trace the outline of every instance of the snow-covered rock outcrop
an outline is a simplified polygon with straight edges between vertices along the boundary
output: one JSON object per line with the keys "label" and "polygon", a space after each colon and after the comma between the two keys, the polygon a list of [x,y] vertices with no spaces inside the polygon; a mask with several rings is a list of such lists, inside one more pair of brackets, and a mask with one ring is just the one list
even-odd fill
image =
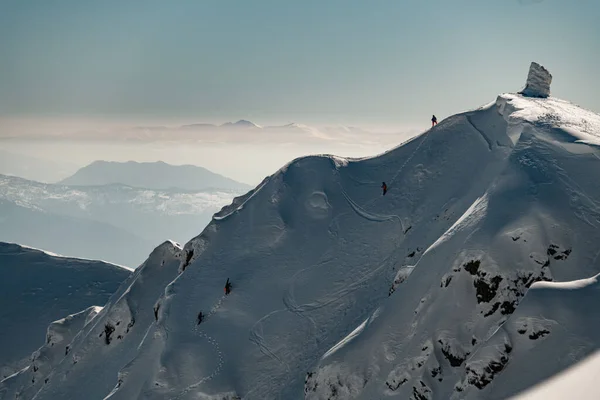
{"label": "snow-covered rock outcrop", "polygon": [[550,87],[552,80],[552,76],[548,70],[536,62],[532,62],[529,71],[525,88],[520,93],[525,96],[532,97],[546,98],[550,96]]}
{"label": "snow-covered rock outcrop", "polygon": [[2,374],[0,380],[24,367],[30,355],[44,342],[46,329],[51,322],[95,305],[103,306],[124,280],[133,273],[129,269],[104,262],[64,257],[14,244],[0,242],[0,327],[0,366]]}
{"label": "snow-covered rock outcrop", "polygon": [[68,355],[71,342],[80,331],[85,328],[102,309],[102,307],[92,306],[85,310],[53,322],[48,328],[44,345],[31,355],[28,365],[18,372],[0,382],[0,397],[5,398],[32,398],[42,386],[48,382],[51,371],[56,366]]}
{"label": "snow-covered rock outcrop", "polygon": [[[49,381],[37,392],[36,400],[65,398],[154,399],[370,399],[390,396],[403,399],[468,399],[501,398],[509,388],[525,389],[558,372],[550,358],[561,358],[559,369],[578,362],[590,353],[597,340],[583,341],[583,332],[596,332],[593,312],[570,318],[562,314],[568,309],[565,296],[555,296],[541,318],[528,304],[546,304],[545,298],[536,303],[529,289],[550,281],[572,281],[597,275],[600,271],[597,259],[600,236],[600,156],[594,143],[600,136],[600,117],[564,101],[505,94],[487,106],[450,117],[424,133],[378,157],[351,160],[330,156],[313,156],[294,160],[217,214],[203,232],[182,247],[162,245],[144,265],[155,273],[133,277],[136,283],[109,302],[98,316],[73,340],[70,355],[52,370]],[[554,336],[566,338],[572,332],[578,340],[542,345]],[[222,291],[228,277],[234,285],[229,296]],[[129,333],[123,327],[135,313],[135,324]],[[381,181],[387,182],[388,193],[381,196]],[[595,304],[591,294],[578,300]],[[158,273],[163,263],[170,272]]]}
{"label": "snow-covered rock outcrop", "polygon": [[[516,396],[516,400],[537,400],[574,398],[581,399],[598,399],[597,378],[598,374],[597,365],[588,365],[588,357],[595,355],[600,347],[600,338],[596,333],[600,328],[600,317],[595,306],[600,299],[600,284],[597,275],[591,278],[568,282],[542,282],[534,283],[518,308],[492,337],[473,354],[466,366],[467,375],[461,385],[465,389],[459,398],[478,398],[478,392],[493,393],[495,398],[511,398],[530,387],[532,381],[541,383],[535,389]],[[561,383],[561,371],[567,371],[572,366],[580,372],[576,385]],[[562,253],[557,252],[552,255],[553,260]],[[529,379],[521,378],[525,371]],[[555,375],[558,379],[545,380]],[[555,388],[551,393],[548,388]],[[510,367],[518,364],[518,368]],[[589,373],[595,369],[595,374]]]}
{"label": "snow-covered rock outcrop", "polygon": [[146,370],[153,370],[151,359],[137,359],[140,346],[163,311],[159,299],[165,288],[176,276],[180,265],[181,249],[178,244],[168,241],[156,248],[145,262],[117,290],[99,314],[78,333],[70,343],[61,343],[66,350],[60,362],[43,378],[43,382],[35,394],[35,399],[90,398],[105,398],[115,386],[119,386],[123,377],[118,374],[130,362],[141,362]]}

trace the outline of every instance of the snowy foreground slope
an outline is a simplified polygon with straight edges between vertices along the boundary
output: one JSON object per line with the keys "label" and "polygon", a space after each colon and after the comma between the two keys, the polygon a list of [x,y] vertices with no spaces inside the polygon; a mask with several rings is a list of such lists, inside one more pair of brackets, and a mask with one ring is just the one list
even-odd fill
{"label": "snowy foreground slope", "polygon": [[61,257],[38,250],[7,243],[0,242],[0,315],[0,357],[1,379],[14,372],[24,364],[34,350],[44,342],[46,328],[51,322],[95,305],[104,305],[119,286],[132,272],[128,269],[103,262]]}
{"label": "snowy foreground slope", "polygon": [[[530,99],[507,93],[488,106],[451,117],[405,144],[375,158],[352,160],[321,156],[297,159],[216,214],[210,225],[181,249],[171,243],[162,244],[121,290],[72,341],[68,355],[53,367],[46,382],[30,389],[5,381],[7,400],[20,390],[21,398],[160,399],[333,399],[359,398],[470,399],[505,398],[535,385],[590,355],[597,349],[594,283],[573,291],[573,298],[540,286],[526,292],[535,281],[572,281],[596,276],[600,270],[597,260],[600,218],[599,154],[600,117],[558,99]],[[228,277],[234,283],[230,296],[223,296],[223,285]],[[388,183],[388,194],[381,196],[381,181]],[[577,296],[589,306],[577,308]],[[205,317],[199,325],[197,317],[201,310]]]}
{"label": "snowy foreground slope", "polygon": [[[164,291],[164,287],[176,276],[179,265],[179,246],[171,242],[165,242],[154,250],[149,259],[131,274],[120,286],[102,309],[96,308],[89,309],[53,323],[48,329],[46,342],[33,356],[30,364],[18,373],[11,376],[0,382],[0,399],[33,398],[37,393],[44,398],[103,398],[114,385],[118,371],[123,367],[123,361],[133,358],[138,350],[137,346],[142,340],[155,318],[155,300]],[[60,394],[78,392],[78,395]]]}

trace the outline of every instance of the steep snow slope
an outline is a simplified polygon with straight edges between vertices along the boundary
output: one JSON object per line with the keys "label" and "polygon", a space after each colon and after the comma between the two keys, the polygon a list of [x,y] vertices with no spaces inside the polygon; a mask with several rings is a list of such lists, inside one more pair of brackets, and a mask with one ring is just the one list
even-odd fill
{"label": "steep snow slope", "polygon": [[[121,309],[116,303],[107,305],[91,329],[85,329],[71,347],[77,363],[63,361],[52,371],[53,378],[37,393],[36,399],[76,398],[145,399],[204,399],[385,398],[494,398],[494,381],[512,369],[522,389],[557,371],[538,358],[540,374],[530,374],[513,360],[528,356],[516,342],[496,345],[498,363],[476,364],[476,360],[488,360],[489,350],[501,336],[494,336],[535,280],[574,280],[596,275],[600,218],[598,177],[600,162],[595,144],[600,133],[600,117],[557,99],[529,99],[514,95],[504,95],[485,107],[448,118],[429,131],[378,157],[354,161],[319,155],[295,160],[217,214],[203,233],[186,244],[181,252],[173,248],[168,264],[180,258],[179,275],[162,291],[155,316],[146,305],[144,332],[107,345],[99,337],[106,320],[116,321]],[[567,345],[546,350],[560,357],[571,353],[573,363],[585,355],[572,353]],[[155,301],[154,291],[141,284],[136,297]],[[494,379],[471,379],[475,371],[494,372]],[[222,289],[227,277],[233,281],[233,292],[225,297]],[[153,288],[170,281],[149,278],[142,280]],[[388,194],[381,196],[381,181],[388,183]],[[147,262],[154,266],[162,257],[152,255]],[[198,324],[199,311],[206,317]]]}
{"label": "steep snow slope", "polygon": [[[494,336],[472,356],[467,365],[467,380],[482,384],[489,380],[493,380],[483,393],[489,397],[491,392],[495,398],[507,398],[529,387],[531,382],[540,382],[564,370],[580,360],[596,353],[600,347],[600,338],[597,333],[600,328],[600,317],[595,306],[600,298],[600,286],[597,275],[591,278],[568,282],[540,282],[533,284],[522,303],[503,326],[495,332]],[[597,380],[598,376],[597,361],[592,357],[579,365],[575,366],[573,371],[567,371],[564,376],[559,375],[529,392],[515,398],[524,400],[541,399],[564,399],[568,398],[587,399],[598,398]],[[517,364],[518,368],[509,367],[500,374],[486,372],[484,367],[494,362],[501,363],[498,356],[506,345],[511,346],[513,355],[506,356],[510,363]],[[518,375],[527,370],[530,380],[524,380]],[[468,391],[478,391],[476,387],[470,386]]]}
{"label": "steep snow slope", "polygon": [[[500,96],[492,108],[499,111],[508,122],[508,132],[516,143],[503,169],[469,210],[432,246],[428,248],[408,279],[368,322],[359,334],[323,359],[316,370],[307,378],[306,398],[377,398],[381,396],[422,399],[441,398],[465,399],[500,398],[516,390],[522,390],[580,360],[598,346],[585,338],[598,327],[595,319],[575,316],[570,320],[552,312],[547,314],[547,321],[526,307],[523,314],[532,317],[528,325],[534,337],[547,327],[557,330],[558,341],[552,346],[543,346],[544,341],[536,341],[496,332],[514,311],[529,286],[537,280],[574,280],[596,275],[600,269],[597,244],[600,237],[600,185],[600,164],[597,148],[579,143],[596,143],[600,134],[600,117],[565,102],[554,99],[534,100],[512,95]],[[485,135],[489,132],[478,112],[470,118]],[[560,328],[561,319],[572,324]],[[561,309],[574,306],[571,301]]]}
{"label": "steep snow slope", "polygon": [[160,162],[149,162],[141,163],[130,161],[125,163],[119,162],[96,161],[79,170],[73,175],[58,183],[65,185],[89,186],[113,184],[118,183],[134,187],[161,190],[174,189],[174,188],[193,191],[200,191],[210,189],[245,191],[251,188],[247,185],[230,179],[201,167],[190,165],[175,166]]}
{"label": "steep snow slope", "polygon": [[139,267],[129,279],[122,284],[98,315],[79,332],[71,342],[64,341],[61,346],[65,354],[49,373],[48,370],[36,378],[36,382],[45,382],[34,387],[28,384],[28,380],[15,379],[11,381],[3,382],[7,396],[2,398],[11,398],[9,393],[22,393],[26,399],[36,394],[36,399],[81,398],[100,399],[106,396],[117,383],[119,371],[138,353],[140,343],[153,333],[149,330],[161,310],[156,302],[166,286],[176,276],[180,263],[181,249],[177,243],[165,242],[154,250],[145,263]]}
{"label": "steep snow slope", "polygon": [[0,327],[0,365],[3,378],[22,366],[22,360],[30,355],[44,340],[44,331],[52,321],[94,305],[103,305],[123,281],[131,274],[130,270],[103,262],[61,257],[19,245],[0,242],[0,273],[2,277],[0,281]]}
{"label": "steep snow slope", "polygon": [[[378,158],[350,161],[329,157],[312,157],[296,160],[218,214],[202,235],[188,243],[185,248],[190,260],[182,265],[183,272],[167,289],[160,308],[158,324],[152,326],[136,357],[123,371],[120,385],[110,398],[192,398],[196,392],[236,394],[245,398],[296,398],[302,393],[305,373],[327,350],[369,316],[387,297],[398,268],[419,257],[482,193],[502,166],[511,146],[504,120],[493,109],[481,110],[494,126],[489,138],[483,136],[464,115],[452,118],[426,134]],[[223,297],[222,288],[228,276],[234,285],[231,296]],[[51,383],[41,393],[70,393]],[[383,198],[379,188],[381,180],[387,180],[390,192]],[[199,310],[208,315],[199,327],[196,319]],[[492,151],[487,140],[493,140]]]}
{"label": "steep snow slope", "polygon": [[92,306],[80,312],[52,322],[48,328],[44,345],[32,354],[29,365],[0,382],[0,397],[7,398],[32,397],[39,390],[42,385],[47,383],[49,379],[48,376],[54,366],[56,366],[62,359],[68,355],[70,342],[74,339],[75,335],[85,328],[88,323],[95,317],[102,308],[97,306]]}

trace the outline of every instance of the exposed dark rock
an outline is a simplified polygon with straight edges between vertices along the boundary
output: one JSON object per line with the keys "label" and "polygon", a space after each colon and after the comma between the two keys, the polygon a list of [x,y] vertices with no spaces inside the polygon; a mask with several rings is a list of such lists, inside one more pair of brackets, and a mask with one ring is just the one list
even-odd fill
{"label": "exposed dark rock", "polygon": [[160,303],[157,303],[154,308],[154,313],[155,321],[158,321],[158,312],[160,308]]}
{"label": "exposed dark rock", "polygon": [[448,275],[443,280],[441,284],[442,286],[440,287],[448,287],[452,279],[452,275]]}
{"label": "exposed dark rock", "polygon": [[464,269],[472,275],[476,275],[479,269],[480,263],[480,261],[478,260],[472,260],[463,265]]}
{"label": "exposed dark rock", "polygon": [[408,381],[408,379],[404,378],[403,379],[397,382],[396,381],[395,379],[390,382],[387,382],[386,380],[386,384],[390,390],[394,391],[396,390],[402,385]]}
{"label": "exposed dark rock", "polygon": [[427,385],[421,381],[420,382],[421,387],[417,389],[417,388],[413,386],[413,395],[411,399],[418,400],[430,400],[431,396],[430,398],[431,391]]}
{"label": "exposed dark rock", "polygon": [[501,306],[501,314],[504,315],[509,315],[513,313],[516,309],[515,305],[516,303],[516,301],[504,301]]}
{"label": "exposed dark rock", "polygon": [[108,321],[105,325],[104,331],[105,335],[105,342],[108,346],[110,344],[111,340],[111,336],[114,331],[115,331],[115,327],[111,324]]}
{"label": "exposed dark rock", "polygon": [[559,247],[553,244],[552,244],[548,247],[547,252],[547,254],[550,256],[554,256],[557,252],[557,250]]}
{"label": "exposed dark rock", "polygon": [[504,369],[509,360],[507,356],[513,348],[509,345],[505,344],[505,353],[501,354],[500,358],[496,360],[491,360],[481,371],[477,371],[468,365],[466,368],[468,383],[476,387],[481,390],[491,383],[495,376]]}
{"label": "exposed dark rock", "polygon": [[485,279],[479,278],[474,281],[474,285],[478,294],[476,294],[478,303],[482,303],[483,302],[487,303],[491,301],[496,295],[499,285],[502,280],[502,276],[495,276],[488,283]]}
{"label": "exposed dark rock", "polygon": [[129,322],[127,326],[126,333],[129,333],[130,328],[132,328],[134,326],[135,322],[135,318],[132,317],[130,322]]}
{"label": "exposed dark rock", "polygon": [[456,355],[452,353],[452,350],[448,344],[444,344],[442,340],[437,341],[442,345],[441,350],[444,356],[449,362],[452,367],[457,367],[461,366],[466,359],[470,353],[467,353],[463,355]]}
{"label": "exposed dark rock", "polygon": [[529,335],[529,339],[533,340],[537,340],[538,338],[543,337],[549,334],[551,332],[545,329],[542,329],[542,330],[535,332]]}
{"label": "exposed dark rock", "polygon": [[181,270],[184,271],[186,271],[185,270],[189,264],[193,256],[193,249],[188,249],[190,250],[186,250],[186,257],[185,261],[182,266]]}

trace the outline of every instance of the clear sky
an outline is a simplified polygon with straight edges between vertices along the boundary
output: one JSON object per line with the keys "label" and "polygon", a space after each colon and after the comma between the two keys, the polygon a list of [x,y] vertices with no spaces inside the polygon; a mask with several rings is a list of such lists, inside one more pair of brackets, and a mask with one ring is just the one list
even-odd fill
{"label": "clear sky", "polygon": [[440,118],[492,101],[499,92],[515,91],[523,87],[530,61],[538,61],[554,74],[553,94],[600,113],[600,22],[600,0],[139,0],[0,0],[0,113],[4,116],[36,116],[124,118],[183,118],[214,123],[245,118],[259,123],[284,122],[400,125],[427,124],[433,112]]}

